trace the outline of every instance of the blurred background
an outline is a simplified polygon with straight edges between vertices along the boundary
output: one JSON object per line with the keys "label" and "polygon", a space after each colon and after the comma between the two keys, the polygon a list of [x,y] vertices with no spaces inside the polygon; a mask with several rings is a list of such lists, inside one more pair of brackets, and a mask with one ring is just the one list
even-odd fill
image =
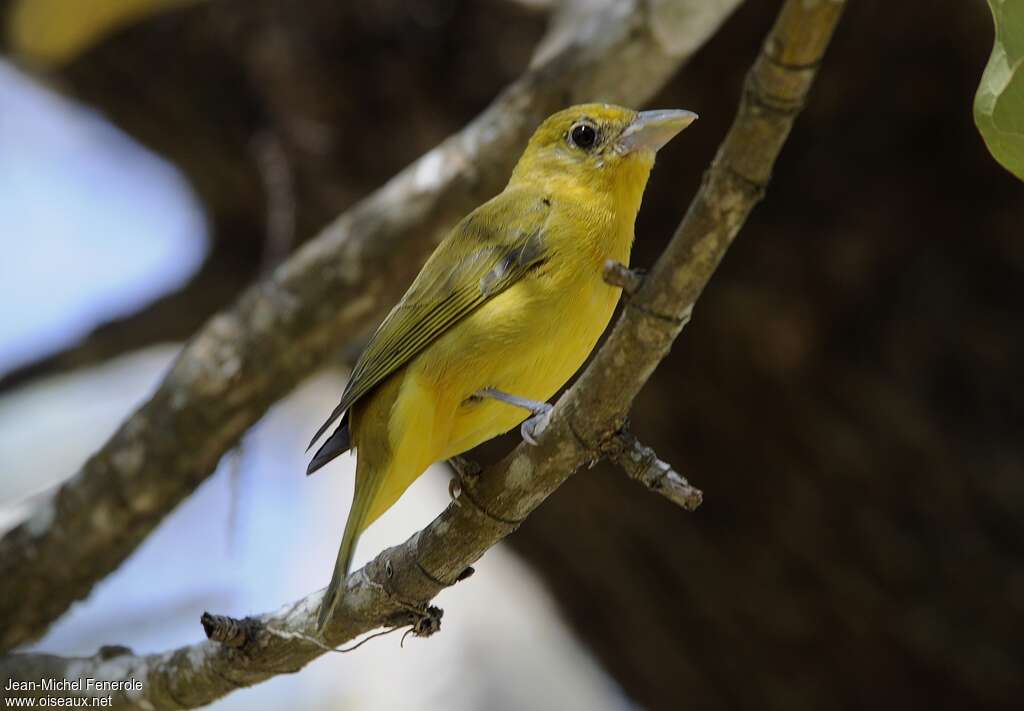
{"label": "blurred background", "polygon": [[[1011,708],[1024,694],[1024,188],[990,158],[971,121],[971,101],[993,40],[989,10],[980,2],[899,3],[865,0],[849,4],[810,100],[779,160],[770,189],[698,304],[692,322],[637,403],[632,429],[706,492],[703,507],[689,515],[604,466],[574,476],[504,544],[486,555],[473,579],[442,593],[443,634],[399,646],[397,634],[225,698],[220,708],[676,709],[803,709],[876,707]],[[212,314],[336,215],[469,120],[525,68],[547,22],[543,2],[428,0],[372,3],[167,0],[83,44],[108,2],[27,2],[57,7],[52,33],[27,46],[7,39],[0,65],[0,459],[0,528],[10,528],[77,467],[153,389],[181,343]],[[32,648],[65,654],[91,654],[101,644],[125,644],[146,653],[197,640],[202,609],[241,615],[275,608],[326,583],[350,496],[352,460],[306,480],[302,450],[345,383],[342,367],[319,374],[277,405],[143,546]],[[742,80],[778,8],[775,2],[746,2],[650,106],[693,108],[702,118],[659,156],[638,223],[634,264],[650,265],[668,239],[735,112]],[[362,541],[356,563],[405,538],[444,508],[448,474],[440,469],[421,479]],[[477,458],[493,461],[514,444],[512,438],[488,444]],[[0,18],[15,4],[0,0]]]}

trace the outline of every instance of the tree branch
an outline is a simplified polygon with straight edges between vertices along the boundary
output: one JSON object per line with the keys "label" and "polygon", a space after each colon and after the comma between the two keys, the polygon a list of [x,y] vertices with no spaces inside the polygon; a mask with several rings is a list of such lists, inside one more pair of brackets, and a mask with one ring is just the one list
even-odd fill
{"label": "tree branch", "polygon": [[688,511],[695,511],[702,503],[703,493],[692,485],[669,464],[658,457],[654,450],[638,441],[632,433],[623,428],[612,441],[610,447],[606,448],[605,456],[624,470],[628,477],[640,483]]}
{"label": "tree branch", "polygon": [[[387,550],[347,579],[347,591],[325,635],[326,644],[334,646],[375,628],[408,625],[433,633],[440,619],[439,611],[426,605],[443,589],[463,578],[466,571],[485,551],[506,536],[577,469],[601,457],[621,429],[632,400],[671,345],[714,270],[764,190],[770,171],[810,86],[844,4],[835,0],[787,0],[748,77],[738,114],[687,213],[661,258],[622,314],[614,330],[580,379],[559,399],[536,447],[521,444],[483,475],[469,480],[457,505],[449,505],[435,521],[401,545]],[[0,670],[17,678],[81,675],[115,679],[137,678],[144,682],[142,692],[117,695],[119,703],[150,708],[195,707],[279,673],[295,671],[325,651],[323,644],[312,639],[321,593],[314,593],[275,613],[240,621],[222,620],[213,626],[225,644],[207,641],[160,655],[65,660],[51,655],[12,655],[0,663]]]}
{"label": "tree branch", "polygon": [[598,98],[637,106],[652,96],[683,61],[718,27],[740,0],[609,0],[578,19],[573,32],[566,34],[560,22],[558,39],[521,79],[509,86],[479,117],[342,216],[266,278],[247,290],[232,308],[213,317],[188,343],[158,389],[38,514],[0,539],[0,651],[42,635],[48,625],[122,562],[171,509],[212,473],[221,457],[267,409],[397,299],[403,286],[453,222],[499,189],[533,128],[547,115],[568,104]]}

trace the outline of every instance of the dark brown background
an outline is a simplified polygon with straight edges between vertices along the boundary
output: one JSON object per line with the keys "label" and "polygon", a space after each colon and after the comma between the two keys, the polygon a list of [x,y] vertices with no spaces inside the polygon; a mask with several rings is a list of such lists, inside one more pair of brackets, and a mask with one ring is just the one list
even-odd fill
{"label": "dark brown background", "polygon": [[[1024,188],[988,156],[970,118],[972,96],[991,45],[991,25],[984,2],[898,3],[868,0],[849,6],[811,99],[778,163],[772,186],[697,306],[693,321],[638,403],[633,429],[706,492],[704,507],[690,516],[603,466],[573,478],[511,540],[548,581],[578,633],[636,701],[652,708],[725,708],[1008,707],[1024,693],[1024,464],[1023,358]],[[254,162],[253,136],[275,136],[295,169],[298,241],[480,111],[525,66],[544,18],[503,2],[342,3],[310,0],[300,15],[278,0],[221,0],[136,25],[89,52],[53,79],[185,170],[208,209],[214,247],[207,265],[185,290],[91,336],[78,348],[7,376],[4,387],[42,373],[88,363],[153,341],[185,337],[256,274],[266,259],[264,191]],[[651,105],[696,109],[702,119],[660,156],[638,225],[634,264],[650,264],[671,233],[735,110],[741,81],[778,4],[751,0]]]}

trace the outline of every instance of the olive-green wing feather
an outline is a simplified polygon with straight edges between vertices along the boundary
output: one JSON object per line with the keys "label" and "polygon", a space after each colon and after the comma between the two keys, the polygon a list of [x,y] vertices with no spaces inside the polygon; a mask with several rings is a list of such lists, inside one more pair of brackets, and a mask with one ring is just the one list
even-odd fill
{"label": "olive-green wing feather", "polygon": [[[489,300],[524,277],[547,259],[543,229],[550,210],[547,200],[526,198],[521,192],[514,195],[504,193],[480,207],[455,227],[427,262],[410,288],[377,330],[355,366],[339,404],[313,437],[310,447],[357,401],[449,329]],[[346,416],[336,433],[314,456],[306,473],[312,473],[349,447]]]}

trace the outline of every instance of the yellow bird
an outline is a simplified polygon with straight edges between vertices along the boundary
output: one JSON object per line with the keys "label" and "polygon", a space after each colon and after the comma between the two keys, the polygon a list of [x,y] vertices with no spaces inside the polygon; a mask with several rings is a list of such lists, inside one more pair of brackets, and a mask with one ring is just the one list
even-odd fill
{"label": "yellow bird", "polygon": [[636,111],[603,103],[570,107],[547,118],[532,137],[503,191],[464,218],[436,249],[404,296],[382,323],[357,362],[338,405],[313,438],[310,448],[340,416],[340,426],[315,454],[306,472],[311,474],[351,447],[357,455],[355,493],[332,578],[322,601],[318,627],[322,631],[334,611],[359,536],[433,463],[457,455],[520,424],[524,439],[532,442],[551,406],[544,403],[581,367],[609,322],[621,292],[603,281],[606,259],[628,264],[636,217],[657,150],[695,119],[694,112],[676,110]]}

